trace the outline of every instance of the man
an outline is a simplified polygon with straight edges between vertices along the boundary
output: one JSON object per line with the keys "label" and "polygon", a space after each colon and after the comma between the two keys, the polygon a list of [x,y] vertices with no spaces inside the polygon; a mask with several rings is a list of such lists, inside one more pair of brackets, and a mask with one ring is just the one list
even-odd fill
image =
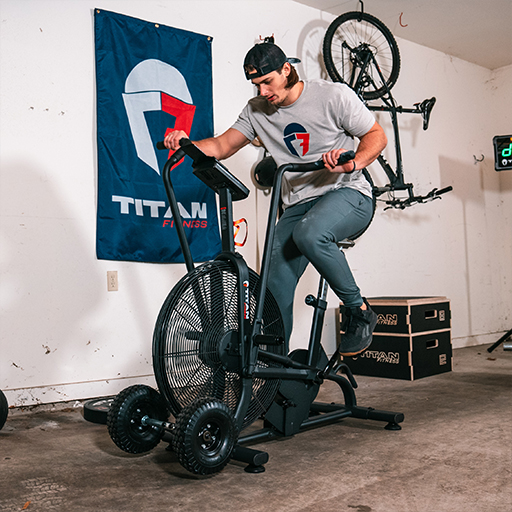
{"label": "man", "polygon": [[[246,76],[258,89],[258,96],[250,100],[233,126],[219,136],[196,142],[197,146],[206,154],[221,160],[229,157],[258,137],[279,166],[285,163],[303,163],[324,159],[325,170],[305,173],[288,173],[283,177],[282,198],[284,212],[277,225],[271,261],[268,286],[279,304],[283,317],[287,344],[291,333],[294,295],[298,281],[310,261],[314,265],[346,307],[348,320],[338,350],[342,356],[355,356],[369,347],[377,320],[377,316],[362,297],[343,253],[338,248],[336,242],[351,236],[367,226],[371,219],[373,207],[371,188],[360,170],[375,160],[387,144],[386,136],[371,113],[347,85],[319,80],[301,81],[291,63],[298,60],[287,58],[283,51],[273,43],[266,42],[255,45],[246,55],[244,66]],[[180,139],[187,136],[183,131],[173,131],[163,141],[169,149],[178,150]],[[341,165],[336,165],[340,154],[354,147],[353,136],[359,139],[355,159]]]}

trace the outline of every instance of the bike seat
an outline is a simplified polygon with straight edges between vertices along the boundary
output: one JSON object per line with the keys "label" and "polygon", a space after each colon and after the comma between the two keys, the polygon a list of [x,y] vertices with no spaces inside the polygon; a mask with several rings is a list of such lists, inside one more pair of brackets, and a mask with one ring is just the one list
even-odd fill
{"label": "bike seat", "polygon": [[430,115],[436,101],[436,97],[432,97],[432,98],[424,100],[423,102],[414,104],[420,111],[422,115],[423,121],[423,129],[426,130],[428,129]]}

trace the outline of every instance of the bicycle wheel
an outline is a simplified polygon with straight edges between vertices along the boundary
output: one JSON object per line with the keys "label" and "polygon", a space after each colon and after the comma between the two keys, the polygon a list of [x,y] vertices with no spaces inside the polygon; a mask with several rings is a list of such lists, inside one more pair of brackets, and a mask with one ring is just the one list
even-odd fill
{"label": "bicycle wheel", "polygon": [[346,83],[366,100],[376,99],[382,96],[392,88],[398,78],[400,66],[400,56],[397,44],[389,29],[379,20],[373,16],[366,13],[356,12],[348,12],[335,19],[328,28],[323,43],[323,56],[327,71],[333,81]]}
{"label": "bicycle wheel", "polygon": [[[234,413],[240,401],[243,382],[241,375],[240,359],[237,354],[239,325],[237,287],[237,275],[230,263],[223,261],[212,261],[199,266],[185,276],[171,291],[163,305],[156,323],[153,339],[153,362],[155,377],[160,391],[166,399],[175,417],[188,405],[198,398],[211,397],[227,404]],[[263,414],[271,404],[280,384],[280,379],[252,379],[252,398],[241,428],[246,427]],[[267,291],[263,314],[264,334],[284,337],[284,327],[279,308],[273,296]],[[250,270],[249,288],[250,320],[255,318],[258,276]],[[283,345],[261,346],[262,349],[283,355]],[[257,365],[262,367],[275,366],[273,362],[258,360]]]}

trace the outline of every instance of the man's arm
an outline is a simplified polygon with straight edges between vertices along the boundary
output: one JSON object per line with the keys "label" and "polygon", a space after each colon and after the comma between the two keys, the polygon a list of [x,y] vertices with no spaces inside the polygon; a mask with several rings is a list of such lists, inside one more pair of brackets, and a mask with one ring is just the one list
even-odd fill
{"label": "man's arm", "polygon": [[387,142],[387,138],[381,126],[376,121],[371,129],[361,137],[356,153],[355,159],[348,162],[340,166],[336,165],[340,154],[346,151],[345,149],[336,149],[324,154],[323,159],[326,166],[331,172],[337,172],[344,173],[359,169],[363,169],[374,161],[386,146]]}
{"label": "man's arm", "polygon": [[[207,155],[222,160],[228,158],[250,142],[241,132],[233,128],[229,128],[226,132],[218,136],[193,142],[197,147]],[[176,130],[169,133],[164,139],[164,143],[167,148],[172,150],[176,150],[180,148],[179,141],[183,138],[188,138],[188,135],[183,131]]]}

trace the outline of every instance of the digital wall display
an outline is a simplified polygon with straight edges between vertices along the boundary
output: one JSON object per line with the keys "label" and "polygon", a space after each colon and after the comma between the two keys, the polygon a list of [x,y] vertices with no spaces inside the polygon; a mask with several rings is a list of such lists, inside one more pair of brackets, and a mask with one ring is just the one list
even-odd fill
{"label": "digital wall display", "polygon": [[506,135],[504,136],[495,136],[493,139],[494,148],[495,170],[497,171],[508,170],[512,169],[512,135]]}

